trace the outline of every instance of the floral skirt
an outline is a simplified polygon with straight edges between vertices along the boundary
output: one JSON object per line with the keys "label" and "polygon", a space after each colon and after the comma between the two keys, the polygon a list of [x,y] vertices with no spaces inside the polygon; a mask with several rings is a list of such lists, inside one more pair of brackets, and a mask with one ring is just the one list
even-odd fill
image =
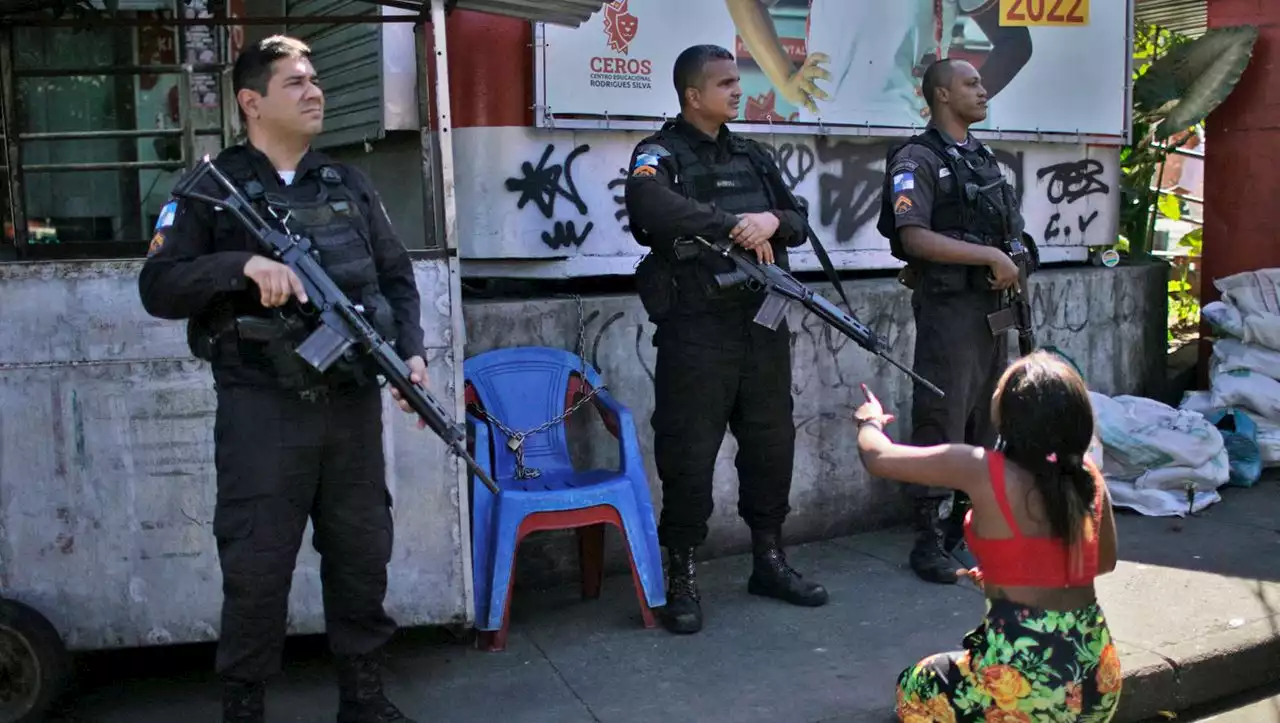
{"label": "floral skirt", "polygon": [[990,723],[1072,722],[1101,723],[1110,720],[1118,704],[1122,682],[1119,658],[1101,608],[1095,603],[1073,611],[1047,611],[1000,600],[988,601],[984,623],[964,637],[962,651],[934,655],[903,671],[898,680],[897,713],[903,723],[984,721]]}

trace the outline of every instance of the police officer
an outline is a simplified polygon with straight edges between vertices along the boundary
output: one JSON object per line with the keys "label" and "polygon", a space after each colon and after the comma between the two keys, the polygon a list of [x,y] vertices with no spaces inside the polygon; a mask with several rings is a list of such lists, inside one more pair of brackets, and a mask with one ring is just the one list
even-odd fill
{"label": "police officer", "polygon": [[[1023,224],[1014,190],[1007,182],[991,150],[970,135],[969,126],[986,118],[987,94],[977,70],[964,60],[946,59],[930,64],[923,76],[923,92],[932,114],[926,129],[889,154],[878,228],[890,241],[892,254],[909,264],[900,278],[913,290],[912,302],[916,327],[914,370],[944,390],[945,398],[919,393],[913,394],[911,443],[918,446],[958,442],[991,447],[995,442],[988,409],[999,375],[1007,363],[1006,335],[993,335],[986,316],[1002,308],[1006,289],[1017,288],[1018,268],[1000,246],[1003,241],[1023,235]],[[967,563],[959,524],[966,500],[950,500],[949,493],[925,486],[910,485],[917,536],[908,561],[919,578],[944,585],[957,582],[957,565],[947,557],[953,553]]]}
{"label": "police officer", "polygon": [[788,565],[781,546],[780,529],[789,511],[795,433],[791,392],[790,333],[785,321],[773,331],[752,321],[764,295],[744,288],[717,290],[712,274],[732,270],[731,261],[698,251],[692,235],[730,240],[754,253],[759,261],[787,268],[787,248],[801,245],[807,236],[804,216],[783,198],[781,175],[761,145],[730,132],[724,124],[737,117],[742,94],[736,62],[729,50],[701,44],[684,50],[674,63],[674,83],[680,99],[681,114],[635,146],[624,192],[630,227],[638,242],[650,250],[635,272],[641,300],[656,328],[655,408],[652,419],[656,465],[664,488],[658,538],[668,552],[667,601],[662,620],[671,632],[692,633],[701,629],[702,615],[694,561],[695,548],[705,540],[713,504],[712,473],[727,425],[738,442],[739,513],[751,530],[754,562],[748,592],[815,607],[828,601],[824,587],[804,579]]}
{"label": "police officer", "polygon": [[[412,722],[383,696],[377,653],[397,628],[383,607],[393,535],[390,496],[384,478],[380,390],[375,378],[348,366],[318,376],[292,352],[306,331],[281,322],[276,312],[293,299],[306,300],[300,281],[290,268],[260,254],[254,240],[227,213],[202,202],[173,201],[163,210],[139,279],[140,298],[148,313],[164,319],[188,319],[188,340],[195,355],[210,361],[218,400],[214,430],[217,495],[213,526],[222,572],[224,598],[215,667],[224,681],[223,721],[264,721],[264,679],[280,670],[292,574],[307,519],[314,524],[313,545],[320,555],[326,632],[338,661],[339,723]],[[214,162],[270,221],[273,217],[315,240],[323,267],[397,348],[419,382],[426,383],[424,336],[419,324],[420,302],[408,253],[395,234],[376,191],[362,173],[308,148],[323,122],[324,100],[305,43],[275,35],[241,52],[233,69],[233,85],[248,141],[221,151]],[[226,194],[210,180],[200,193],[223,198]]]}

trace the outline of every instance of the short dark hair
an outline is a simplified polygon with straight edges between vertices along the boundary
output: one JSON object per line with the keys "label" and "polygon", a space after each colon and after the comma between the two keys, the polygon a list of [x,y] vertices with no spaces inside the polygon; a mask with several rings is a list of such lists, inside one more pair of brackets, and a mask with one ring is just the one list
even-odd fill
{"label": "short dark hair", "polygon": [[685,90],[691,87],[700,87],[703,81],[705,66],[714,61],[721,60],[735,60],[733,54],[728,50],[720,46],[709,44],[692,46],[681,52],[674,63],[673,74],[673,82],[680,100],[681,108],[685,103]]}
{"label": "short dark hair", "polygon": [[939,88],[946,88],[950,86],[955,74],[953,65],[956,60],[951,58],[945,58],[931,63],[924,72],[922,82],[922,93],[928,106],[931,111],[935,110],[936,92]]}
{"label": "short dark hair", "polygon": [[[273,65],[278,60],[288,58],[311,58],[311,48],[299,39],[283,35],[272,35],[242,50],[235,62],[232,75],[233,94],[237,95],[243,89],[250,89],[262,95],[267,95],[269,83],[274,71]],[[246,121],[242,108],[240,112],[242,123]]]}

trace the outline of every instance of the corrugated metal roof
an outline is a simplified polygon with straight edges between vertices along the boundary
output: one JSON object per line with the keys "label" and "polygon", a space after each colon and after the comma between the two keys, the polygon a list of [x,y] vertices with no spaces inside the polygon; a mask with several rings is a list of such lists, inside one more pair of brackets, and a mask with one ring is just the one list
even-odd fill
{"label": "corrugated metal roof", "polygon": [[1207,25],[1207,0],[1135,0],[1135,18],[1139,24],[1157,25],[1191,37],[1197,37],[1205,32]]}
{"label": "corrugated metal roof", "polygon": [[[318,149],[377,140],[385,135],[384,120],[385,86],[383,76],[382,40],[383,26],[378,24],[324,24],[323,15],[369,15],[371,19],[379,15],[380,7],[358,0],[286,0],[286,14],[299,20],[286,26],[286,32],[307,42],[313,51],[313,62],[320,77],[326,98],[324,129],[314,144]],[[305,21],[315,17],[314,23]]]}
{"label": "corrugated metal roof", "polygon": [[[603,7],[607,0],[457,0],[450,5],[455,9],[490,13],[573,27],[578,27]],[[370,0],[379,4],[404,8],[412,6],[425,7],[429,13],[430,2],[415,0],[400,0],[393,2],[381,2]]]}

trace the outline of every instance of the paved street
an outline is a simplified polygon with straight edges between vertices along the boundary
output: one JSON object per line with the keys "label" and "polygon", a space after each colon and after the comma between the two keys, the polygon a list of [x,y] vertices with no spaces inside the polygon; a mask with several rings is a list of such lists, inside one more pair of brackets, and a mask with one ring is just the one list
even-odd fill
{"label": "paved street", "polygon": [[[506,723],[644,722],[657,720],[750,723],[825,723],[890,720],[897,672],[924,655],[955,647],[981,615],[982,597],[968,584],[941,588],[918,581],[905,566],[911,535],[899,529],[797,547],[792,556],[796,567],[831,589],[829,606],[805,610],[747,595],[748,557],[725,558],[701,565],[708,625],[699,636],[679,637],[643,629],[628,578],[608,578],[600,601],[581,602],[574,587],[542,593],[520,591],[515,600],[509,650],[493,654],[443,640],[439,631],[406,630],[393,647],[388,686],[401,707],[422,721],[502,720]],[[1223,489],[1224,502],[1188,520],[1120,515],[1120,567],[1099,581],[1099,593],[1120,648],[1127,676],[1119,721],[1169,720],[1159,712],[1179,710],[1280,679],[1280,482],[1273,479],[1251,489]],[[81,693],[60,723],[164,723],[217,720],[218,688],[211,674],[212,647],[199,646],[181,651],[140,651],[87,658]],[[337,699],[321,638],[293,640],[286,674],[271,690],[269,721],[332,722]],[[1248,723],[1267,721],[1269,702],[1233,713]]]}

